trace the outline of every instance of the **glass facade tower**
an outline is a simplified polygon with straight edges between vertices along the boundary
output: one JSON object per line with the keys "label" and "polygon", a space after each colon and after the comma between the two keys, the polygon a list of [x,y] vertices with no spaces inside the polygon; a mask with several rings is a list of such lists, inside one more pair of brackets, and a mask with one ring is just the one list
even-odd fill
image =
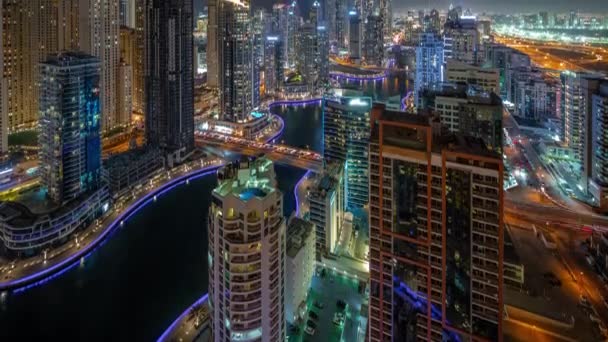
{"label": "glass facade tower", "polygon": [[40,148],[40,172],[42,185],[52,200],[57,203],[64,203],[98,187],[101,175],[100,98],[100,63],[97,58],[81,53],[64,53],[50,57],[40,65]]}

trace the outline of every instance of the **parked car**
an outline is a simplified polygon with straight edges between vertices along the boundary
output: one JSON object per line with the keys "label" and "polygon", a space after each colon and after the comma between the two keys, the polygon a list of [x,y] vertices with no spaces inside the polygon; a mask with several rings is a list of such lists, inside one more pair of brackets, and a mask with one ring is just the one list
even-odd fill
{"label": "parked car", "polygon": [[344,300],[339,299],[339,301],[338,299],[336,303],[337,307],[341,310],[344,310],[346,307],[346,302],[342,301]]}
{"label": "parked car", "polygon": [[316,331],[315,332],[315,328],[308,326],[306,326],[304,330],[305,332],[306,333],[310,335],[314,335]]}
{"label": "parked car", "polygon": [[592,313],[589,315],[589,319],[593,322],[594,322],[598,323],[601,322],[600,318],[596,315]]}
{"label": "parked car", "polygon": [[579,301],[580,305],[587,307],[590,307],[590,304],[586,296],[582,295],[579,297]]}
{"label": "parked car", "polygon": [[318,301],[314,301],[313,304],[316,308],[321,309],[325,308],[324,307],[324,303]]}
{"label": "parked car", "polygon": [[319,317],[318,316],[314,311],[310,311],[309,313],[309,317],[315,320],[318,320]]}
{"label": "parked car", "polygon": [[334,315],[332,322],[336,325],[342,325],[344,322],[345,318],[344,314],[340,312],[336,312]]}

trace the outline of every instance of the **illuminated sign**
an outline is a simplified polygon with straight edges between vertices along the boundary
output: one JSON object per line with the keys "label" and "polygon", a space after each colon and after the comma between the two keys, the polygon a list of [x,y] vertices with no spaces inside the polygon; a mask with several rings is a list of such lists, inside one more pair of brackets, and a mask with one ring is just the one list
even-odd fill
{"label": "illuminated sign", "polygon": [[348,106],[368,106],[369,104],[368,102],[363,100],[359,98],[355,98],[355,99],[350,100],[348,104],[350,105]]}
{"label": "illuminated sign", "polygon": [[267,39],[269,41],[277,41],[279,38],[276,36],[268,36]]}

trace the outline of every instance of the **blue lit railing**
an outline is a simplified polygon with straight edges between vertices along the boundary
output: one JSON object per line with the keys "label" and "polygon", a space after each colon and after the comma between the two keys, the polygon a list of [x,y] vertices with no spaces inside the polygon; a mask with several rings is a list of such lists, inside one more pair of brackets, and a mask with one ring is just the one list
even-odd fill
{"label": "blue lit railing", "polygon": [[279,100],[272,102],[268,105],[268,109],[269,108],[277,106],[297,106],[302,105],[307,106],[305,105],[319,104],[322,102],[322,98],[311,98],[311,99],[289,100]]}
{"label": "blue lit railing", "polygon": [[[407,300],[410,304],[414,305],[417,309],[421,309],[423,304],[426,306],[427,302],[426,298],[420,296],[414,291],[404,283],[400,281],[398,277],[393,276],[393,280],[399,283],[399,287],[395,289],[398,295],[403,299]],[[442,312],[435,305],[431,303],[431,315],[433,319],[441,321],[442,317]],[[459,336],[450,330],[450,334],[455,341],[460,341]]]}
{"label": "blue lit railing", "polygon": [[366,75],[362,75],[348,74],[340,72],[330,72],[330,77],[339,78],[344,78],[348,80],[355,81],[373,81],[385,79],[388,76],[384,73],[380,74]]}
{"label": "blue lit railing", "polygon": [[312,172],[313,171],[308,170],[300,179],[296,184],[294,188],[294,193],[296,205],[296,217],[300,217],[300,202],[301,204],[298,194],[298,189],[303,181],[308,177],[309,177]]}
{"label": "blue lit railing", "polygon": [[215,172],[222,165],[211,165],[191,172],[172,180],[153,191],[147,194],[132,204],[115,219],[110,224],[99,236],[79,252],[54,265],[22,278],[0,283],[0,290],[11,290],[15,293],[19,293],[43,284],[61,275],[79,265],[79,259],[86,259],[95,251],[104,244],[111,235],[115,232],[117,227],[124,223],[141,209],[154,200],[154,198],[164,194],[178,186],[195,179],[197,179]]}
{"label": "blue lit railing", "polygon": [[190,306],[175,320],[172,323],[163,333],[158,339],[157,342],[161,342],[166,340],[176,327],[192,309],[201,304],[205,302],[208,298],[208,294],[207,293],[203,295],[203,296]]}

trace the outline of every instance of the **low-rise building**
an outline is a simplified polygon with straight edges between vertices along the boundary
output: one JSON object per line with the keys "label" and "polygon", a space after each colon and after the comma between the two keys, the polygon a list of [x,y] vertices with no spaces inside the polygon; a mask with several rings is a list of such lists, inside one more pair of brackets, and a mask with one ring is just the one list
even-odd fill
{"label": "low-rise building", "polygon": [[135,186],[143,184],[163,169],[163,161],[161,153],[158,149],[146,147],[131,150],[111,157],[104,161],[104,168],[106,169],[109,188],[111,196],[116,198],[127,192]]}
{"label": "low-rise building", "polygon": [[109,208],[109,199],[107,187],[103,186],[96,190],[82,194],[77,198],[62,205],[48,206],[41,209],[34,209],[30,206],[17,202],[0,202],[0,252],[5,255],[24,257],[33,255],[42,251],[46,248],[61,245],[66,242],[76,233],[80,230],[87,227],[104,214]]}
{"label": "low-rise building", "polygon": [[286,318],[289,323],[294,323],[305,317],[306,311],[306,300],[311,283],[315,267],[315,227],[313,223],[293,216],[289,221],[287,229],[286,254],[286,296],[285,310]]}

